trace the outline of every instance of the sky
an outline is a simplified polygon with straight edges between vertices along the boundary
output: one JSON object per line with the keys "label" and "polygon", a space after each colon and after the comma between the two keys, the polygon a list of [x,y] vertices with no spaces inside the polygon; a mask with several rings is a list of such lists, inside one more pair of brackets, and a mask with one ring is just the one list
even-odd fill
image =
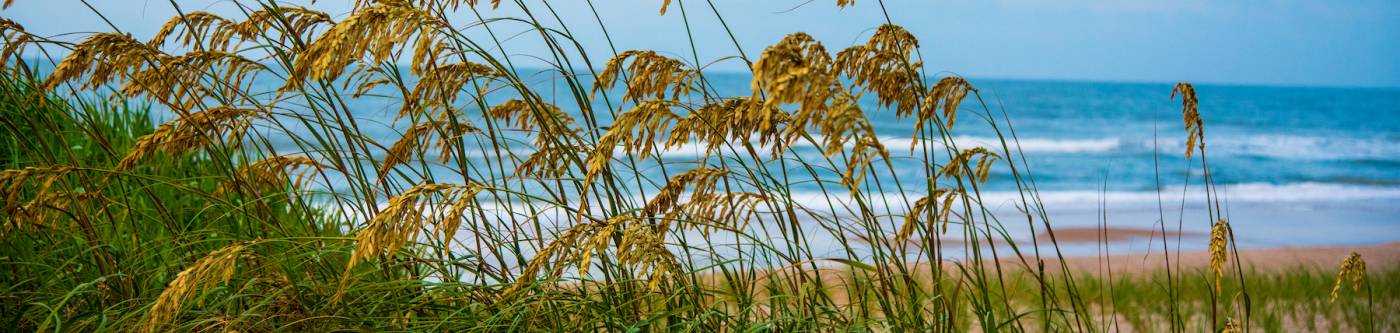
{"label": "sky", "polygon": [[[1316,86],[1400,87],[1400,0],[1345,0],[1133,1],[1087,0],[1041,1],[1037,0],[933,1],[891,0],[857,0],[855,7],[838,8],[833,0],[709,0],[673,0],[666,15],[657,15],[663,0],[591,0],[609,35],[604,35],[586,0],[566,0],[548,2],[598,66],[616,51],[648,48],[717,71],[744,71],[745,65],[733,57],[742,51],[751,58],[789,33],[800,31],[813,35],[832,52],[863,42],[886,18],[918,35],[927,70],[976,78],[1206,83]],[[18,0],[0,15],[18,22],[34,33],[75,40],[87,32],[112,30],[103,19],[79,0]],[[139,39],[148,38],[175,13],[170,0],[88,0],[108,21]],[[504,48],[521,59],[547,55],[545,45],[524,24],[498,21],[492,25],[498,35],[509,37]],[[233,17],[238,12],[231,0],[173,0],[184,12],[202,10]],[[313,6],[342,19],[350,10],[350,1],[321,0],[314,4],[300,0],[288,3]],[[468,38],[490,38],[468,11],[452,17]],[[518,17],[526,13],[508,0],[498,10],[484,4],[477,7],[485,17]],[[540,0],[524,0],[532,13],[558,26]],[[734,33],[733,40],[716,18],[716,10]]]}

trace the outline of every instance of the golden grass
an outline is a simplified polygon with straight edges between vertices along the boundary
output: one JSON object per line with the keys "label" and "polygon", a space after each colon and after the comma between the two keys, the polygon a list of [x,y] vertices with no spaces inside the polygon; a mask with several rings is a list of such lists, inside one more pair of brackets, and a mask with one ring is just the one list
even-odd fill
{"label": "golden grass", "polygon": [[237,260],[246,255],[242,252],[255,242],[241,242],[215,250],[180,272],[160,294],[151,307],[145,318],[144,331],[149,332],[161,331],[165,324],[178,315],[182,308],[184,302],[204,291],[231,280],[237,266]]}
{"label": "golden grass", "polygon": [[1221,278],[1228,260],[1228,247],[1231,232],[1229,224],[1225,219],[1220,219],[1211,227],[1211,238],[1208,246],[1210,254],[1210,262],[1211,270],[1214,274],[1214,283],[1216,287],[1216,292],[1220,293]]}
{"label": "golden grass", "polygon": [[1343,261],[1340,266],[1335,283],[1330,295],[1330,301],[1335,303],[1342,288],[1348,280],[1350,280],[1353,291],[1358,291],[1365,282],[1366,276],[1366,263],[1357,252],[1351,252]]}

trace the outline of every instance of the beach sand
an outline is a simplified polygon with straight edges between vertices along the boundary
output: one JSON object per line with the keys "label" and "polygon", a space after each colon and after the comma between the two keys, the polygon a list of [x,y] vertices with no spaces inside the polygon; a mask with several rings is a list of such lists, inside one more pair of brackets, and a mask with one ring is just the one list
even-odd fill
{"label": "beach sand", "polygon": [[[1360,254],[1372,272],[1390,271],[1400,264],[1400,241],[1376,244],[1347,246],[1319,246],[1244,248],[1237,251],[1238,259],[1246,270],[1262,272],[1277,272],[1300,268],[1317,269],[1324,271],[1335,271],[1343,259],[1352,252]],[[1110,265],[1114,274],[1150,274],[1164,269],[1164,254],[1159,242],[1156,251],[1106,255],[1084,255],[1066,256],[1065,263],[1074,270],[1094,274],[1106,272]],[[1209,266],[1210,256],[1208,252],[1199,250],[1177,252],[1173,249],[1165,254],[1171,257],[1173,268],[1202,269]],[[1066,238],[1092,241],[1099,235],[1094,229],[1068,229],[1055,231],[1062,241]],[[1140,230],[1110,230],[1109,233],[1137,234]],[[1051,264],[1054,260],[1047,260],[1047,266],[1058,266]],[[1230,260],[1236,260],[1232,253]]]}

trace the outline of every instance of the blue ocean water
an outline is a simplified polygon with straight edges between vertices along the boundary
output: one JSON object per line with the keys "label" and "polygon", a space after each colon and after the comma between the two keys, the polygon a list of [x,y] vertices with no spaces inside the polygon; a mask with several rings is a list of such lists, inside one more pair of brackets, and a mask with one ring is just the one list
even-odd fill
{"label": "blue ocean water", "polygon": [[[1202,84],[1196,86],[1205,127],[1208,164],[1216,183],[1251,192],[1235,194],[1248,199],[1297,199],[1301,197],[1395,198],[1400,187],[1400,89],[1368,88],[1283,87]],[[1003,135],[1022,152],[1040,191],[1073,191],[1143,192],[1171,185],[1181,186],[1188,174],[1198,183],[1203,170],[1199,161],[1188,161],[1183,157],[1186,134],[1181,118],[1181,99],[1170,97],[1174,84],[970,79],[982,93],[987,109],[971,97],[963,103],[958,121],[952,131],[960,147],[985,146],[999,151],[1000,141],[984,119],[988,111],[998,122]],[[907,158],[913,124],[877,107],[869,98],[861,102],[884,144],[895,154],[896,168],[914,180],[922,173],[920,162]],[[749,76],[740,74],[709,75],[721,92],[740,97],[749,94]],[[988,190],[1015,190],[1007,167],[995,168]],[[1306,193],[1280,193],[1282,189],[1310,191]]]}
{"label": "blue ocean water", "polygon": [[[1273,185],[1322,184],[1345,187],[1392,187],[1400,185],[1400,90],[1240,86],[1204,84],[1196,86],[1205,127],[1208,160],[1216,181],[1225,184]],[[1026,149],[1026,155],[1043,188],[1053,190],[1083,189],[1107,177],[1109,190],[1141,191],[1154,189],[1155,172],[1168,179],[1181,179],[1187,165],[1183,156],[1185,135],[1180,112],[1180,99],[1171,99],[1172,84],[984,80],[977,83],[1005,109]],[[972,131],[969,136],[988,136],[986,131]],[[1158,168],[1154,168],[1153,153],[1160,154]]]}
{"label": "blue ocean water", "polygon": [[[1400,241],[1400,88],[1291,87],[1197,84],[1199,108],[1204,124],[1209,169],[1242,247],[1359,244]],[[971,97],[963,103],[953,135],[961,149],[973,146],[1001,147],[995,131],[984,120],[987,114],[997,118],[1001,131],[1019,150],[1012,159],[1023,157],[1052,224],[1060,228],[1091,227],[1103,222],[1112,227],[1156,230],[1165,225],[1188,233],[1207,234],[1210,224],[1200,161],[1184,158],[1186,133],[1182,122],[1180,97],[1172,98],[1173,83],[1088,82],[975,79],[969,80],[980,89],[987,108]],[[1003,216],[1017,216],[1023,212],[1009,168],[1003,163],[994,169],[983,196],[986,204]],[[907,156],[912,124],[888,111],[871,111],[868,115],[890,152]],[[922,179],[921,162],[896,156],[895,165],[903,179]],[[740,95],[748,93],[748,75],[735,75],[712,80]],[[1008,223],[1007,230],[1023,239],[1032,236],[1023,226]],[[1141,252],[1150,240],[1135,240],[1121,249]],[[1203,239],[1186,238],[1185,247],[1203,247]],[[865,109],[876,110],[874,101],[866,100]]]}
{"label": "blue ocean water", "polygon": [[[1282,87],[1196,84],[1210,170],[1242,246],[1353,244],[1400,241],[1400,109],[1400,88]],[[984,146],[1000,152],[1000,141],[985,117],[992,116],[1015,149],[1011,159],[1027,168],[1052,224],[1068,228],[1094,226],[1106,215],[1112,226],[1155,229],[1166,223],[1187,232],[1207,232],[1209,227],[1200,161],[1183,158],[1186,134],[1181,119],[1181,100],[1172,98],[1172,83],[1082,82],[972,79],[987,106],[970,97],[963,103],[952,135],[960,148]],[[862,103],[878,136],[891,152],[894,170],[904,181],[924,180],[924,164],[911,153],[912,122],[880,108],[868,96]],[[396,140],[408,122],[394,120],[400,104],[396,98],[360,98],[347,105],[360,124],[360,133],[386,145]],[[1000,215],[1017,216],[1025,210],[1007,164],[999,162],[983,192],[984,203]],[[567,90],[553,74],[543,72],[526,76],[533,89],[568,113],[579,114]],[[748,74],[707,73],[707,79],[722,97],[751,96]],[[667,164],[684,165],[696,160],[701,152],[692,148],[661,152]],[[813,181],[795,185],[793,196],[819,199],[826,194]],[[439,182],[462,182],[456,168],[439,166],[427,176]],[[531,153],[529,134],[522,133],[510,148],[520,159]],[[653,185],[666,179],[658,167],[643,170]],[[814,159],[821,157],[814,147],[795,147],[793,153]],[[1023,238],[1033,237],[1032,232],[1014,224],[1007,227],[1008,233]],[[510,96],[487,96],[487,106],[507,100]],[[290,150],[296,147],[272,135],[272,142]],[[466,163],[479,163],[488,156],[476,156]],[[465,110],[469,116],[481,110]]]}

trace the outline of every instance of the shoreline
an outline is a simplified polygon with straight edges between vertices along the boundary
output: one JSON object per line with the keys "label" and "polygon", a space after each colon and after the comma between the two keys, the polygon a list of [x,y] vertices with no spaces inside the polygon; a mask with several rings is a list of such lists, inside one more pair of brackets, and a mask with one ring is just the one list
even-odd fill
{"label": "shoreline", "polygon": [[[1227,267],[1233,267],[1237,257],[1246,273],[1276,273],[1299,269],[1335,272],[1344,258],[1352,252],[1359,253],[1367,264],[1368,273],[1388,272],[1400,265],[1400,242],[1387,242],[1376,244],[1349,246],[1310,246],[1255,248],[1245,248],[1230,252]],[[1102,275],[1110,269],[1113,276],[1139,276],[1155,274],[1164,271],[1164,260],[1162,250],[1127,254],[1093,255],[1067,255],[1064,261],[1065,265],[1075,272]],[[1179,251],[1171,250],[1170,254],[1174,272],[1181,270],[1188,271],[1210,269],[1210,252],[1197,250]],[[1047,269],[1060,267],[1058,259],[1045,259],[1045,265]],[[1002,263],[1019,263],[1019,259],[1003,259]]]}

